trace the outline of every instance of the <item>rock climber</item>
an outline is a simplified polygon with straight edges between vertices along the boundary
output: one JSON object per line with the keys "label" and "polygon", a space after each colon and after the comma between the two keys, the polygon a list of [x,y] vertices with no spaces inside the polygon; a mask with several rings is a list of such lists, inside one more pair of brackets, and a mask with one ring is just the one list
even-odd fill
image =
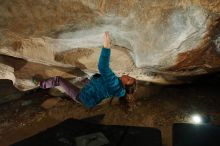
{"label": "rock climber", "polygon": [[85,83],[84,87],[81,89],[77,87],[64,78],[58,76],[54,77],[44,80],[40,80],[39,78],[33,77],[33,82],[41,88],[43,89],[52,88],[56,86],[62,86],[66,94],[76,102],[81,104],[88,108],[90,108],[94,107],[98,104],[103,100],[112,97],[117,97],[127,99],[128,101],[133,99],[133,95],[136,89],[136,79],[127,75],[122,75],[121,77],[117,77],[113,71],[111,70],[110,66],[111,44],[109,32],[105,32],[104,35],[103,48],[102,48],[99,60],[98,65],[99,74],[96,74],[92,76],[90,80],[87,77],[86,81],[84,78],[84,83]]}

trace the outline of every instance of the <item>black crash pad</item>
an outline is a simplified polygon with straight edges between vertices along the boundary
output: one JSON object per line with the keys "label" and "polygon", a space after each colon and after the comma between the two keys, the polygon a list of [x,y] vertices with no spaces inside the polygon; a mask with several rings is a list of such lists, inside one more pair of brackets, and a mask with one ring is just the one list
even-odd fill
{"label": "black crash pad", "polygon": [[[85,121],[84,120],[68,119],[59,124],[40,133],[17,143],[13,144],[13,146],[58,146],[56,145],[63,146],[78,146],[77,141],[81,138],[90,135],[103,135],[106,139],[105,144],[97,144],[97,146],[161,146],[161,134],[160,130],[154,128],[140,127],[127,126],[111,125],[105,125],[97,124]],[[90,146],[94,145],[87,143],[83,145]]]}
{"label": "black crash pad", "polygon": [[218,126],[213,125],[209,124],[202,124],[198,125],[186,123],[175,123],[173,126],[173,146],[220,146],[220,127]]}

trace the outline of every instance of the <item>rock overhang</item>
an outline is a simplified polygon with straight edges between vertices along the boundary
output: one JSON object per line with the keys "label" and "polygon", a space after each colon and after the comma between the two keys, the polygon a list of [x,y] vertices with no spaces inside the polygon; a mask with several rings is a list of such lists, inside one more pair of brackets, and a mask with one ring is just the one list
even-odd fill
{"label": "rock overhang", "polygon": [[118,75],[128,73],[140,80],[144,80],[154,82],[168,84],[180,82],[175,77],[200,75],[209,73],[219,69],[219,42],[220,36],[219,17],[220,3],[207,0],[203,1],[177,1],[142,1],[128,0],[130,1],[82,0],[50,1],[2,1],[1,10],[1,31],[0,35],[1,45],[0,53],[6,55],[21,58],[33,62],[48,65],[53,65],[72,68],[77,67],[89,73],[98,71],[96,67],[102,43],[102,36],[104,31],[109,31],[112,38],[112,53],[111,66]]}

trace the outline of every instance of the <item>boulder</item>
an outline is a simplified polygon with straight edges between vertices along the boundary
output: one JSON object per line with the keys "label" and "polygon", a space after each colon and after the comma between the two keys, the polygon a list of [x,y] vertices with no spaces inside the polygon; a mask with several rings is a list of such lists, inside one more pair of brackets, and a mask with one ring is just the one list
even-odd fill
{"label": "boulder", "polygon": [[[63,73],[64,70],[78,69],[88,74],[98,72],[97,65],[104,32],[109,30],[112,41],[112,46],[111,67],[118,76],[128,73],[139,80],[159,83],[162,84],[175,84],[187,82],[182,78],[207,74],[219,71],[220,63],[220,2],[211,0],[171,0],[149,1],[128,0],[124,1],[113,0],[109,1],[105,0],[58,0],[54,1],[50,0],[20,0],[8,1],[4,0],[0,2],[0,54],[16,58],[23,59],[23,64],[19,64],[13,59],[9,70],[4,69],[5,73],[10,72],[7,76],[3,74],[1,78],[11,79],[17,87],[26,90],[34,88],[29,82],[30,78],[35,74],[40,74],[46,78],[57,75],[65,77],[76,76],[74,71]],[[0,60],[2,64],[9,65],[6,61]],[[57,69],[62,67],[62,71]]]}

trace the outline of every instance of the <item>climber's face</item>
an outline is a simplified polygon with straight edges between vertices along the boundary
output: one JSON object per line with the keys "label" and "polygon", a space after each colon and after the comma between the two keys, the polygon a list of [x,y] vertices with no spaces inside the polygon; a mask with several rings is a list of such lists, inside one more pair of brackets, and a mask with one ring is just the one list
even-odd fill
{"label": "climber's face", "polygon": [[122,83],[126,91],[126,94],[133,94],[136,90],[136,79],[131,77],[127,75],[123,75],[121,78]]}
{"label": "climber's face", "polygon": [[127,75],[123,75],[121,78],[121,80],[124,86],[127,85],[131,85],[135,83],[137,81],[135,79]]}

